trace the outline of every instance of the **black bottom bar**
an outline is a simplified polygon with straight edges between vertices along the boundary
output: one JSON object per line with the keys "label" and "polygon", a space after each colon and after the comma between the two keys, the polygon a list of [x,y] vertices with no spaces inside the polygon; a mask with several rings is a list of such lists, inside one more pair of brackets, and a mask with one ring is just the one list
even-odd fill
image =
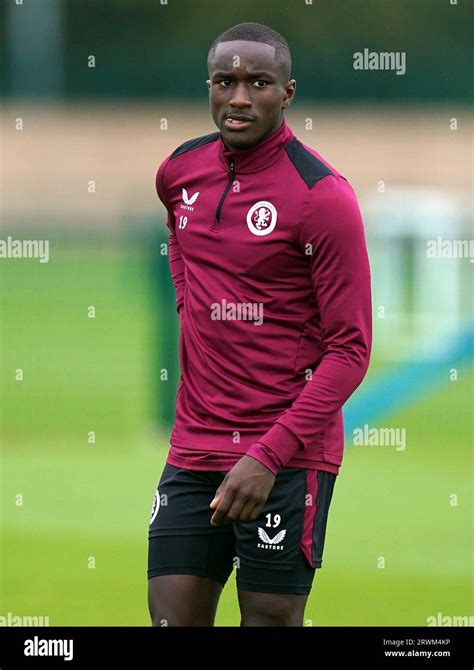
{"label": "black bottom bar", "polygon": [[13,670],[22,668],[62,666],[66,668],[115,667],[157,667],[173,660],[180,662],[226,664],[238,661],[257,667],[278,667],[293,661],[293,667],[289,666],[289,670],[309,664],[318,670],[340,662],[344,668],[359,664],[363,667],[417,667],[421,665],[436,668],[453,667],[461,669],[473,667],[472,627],[430,628],[374,627],[268,628],[249,628],[227,627],[212,628],[92,627],[75,628],[59,627],[11,628],[0,628],[0,670]]}

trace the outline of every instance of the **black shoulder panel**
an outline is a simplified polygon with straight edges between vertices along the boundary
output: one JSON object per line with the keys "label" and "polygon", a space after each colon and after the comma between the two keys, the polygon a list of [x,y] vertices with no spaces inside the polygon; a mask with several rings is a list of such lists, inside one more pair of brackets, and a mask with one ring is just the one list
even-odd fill
{"label": "black shoulder panel", "polygon": [[219,137],[219,132],[214,133],[210,134],[189,140],[177,147],[169,159],[171,160],[178,156],[183,154],[200,146],[216,141]]}
{"label": "black shoulder panel", "polygon": [[333,174],[329,168],[306,149],[298,139],[294,137],[284,146],[289,157],[302,178],[310,189],[313,187],[316,182],[325,177]]}

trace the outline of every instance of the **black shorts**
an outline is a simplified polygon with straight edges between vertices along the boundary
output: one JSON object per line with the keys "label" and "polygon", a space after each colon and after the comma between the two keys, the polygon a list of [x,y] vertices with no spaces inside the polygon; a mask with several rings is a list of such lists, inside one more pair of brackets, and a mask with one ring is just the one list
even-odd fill
{"label": "black shorts", "polygon": [[149,531],[148,560],[148,579],[160,575],[188,574],[212,578],[224,585],[235,567],[237,588],[243,590],[272,593],[309,594],[316,568],[321,568],[328,512],[336,477],[331,473],[300,468],[284,468],[278,472],[274,485],[258,519],[254,521],[236,522],[221,526],[211,526],[210,521],[213,511],[209,506],[226,473],[182,469],[166,463],[153,502]]}

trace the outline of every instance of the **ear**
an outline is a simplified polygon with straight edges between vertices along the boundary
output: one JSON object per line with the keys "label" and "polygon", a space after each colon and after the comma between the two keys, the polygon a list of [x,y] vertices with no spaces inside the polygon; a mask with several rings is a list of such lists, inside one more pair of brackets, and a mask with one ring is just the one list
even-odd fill
{"label": "ear", "polygon": [[211,86],[211,82],[208,78],[208,80],[206,80],[207,88],[208,88],[208,92],[210,92]]}
{"label": "ear", "polygon": [[288,108],[296,93],[296,80],[292,79],[291,78],[285,88],[285,95],[284,99],[282,103],[282,108],[284,109]]}

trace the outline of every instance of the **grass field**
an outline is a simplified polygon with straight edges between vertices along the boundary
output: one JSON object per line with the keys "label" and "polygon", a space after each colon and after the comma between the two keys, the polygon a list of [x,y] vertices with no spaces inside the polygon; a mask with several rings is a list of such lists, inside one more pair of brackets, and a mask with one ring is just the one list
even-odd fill
{"label": "grass field", "polygon": [[[140,253],[111,245],[96,251],[64,243],[44,266],[34,261],[3,261],[0,271],[2,324],[1,337],[1,555],[0,614],[48,616],[50,625],[149,625],[146,598],[147,529],[153,494],[166,458],[168,431],[152,421],[156,406],[154,373],[157,318],[147,267]],[[323,570],[317,572],[306,613],[306,625],[425,625],[429,615],[472,616],[472,445],[473,367],[459,369],[459,380],[438,386],[396,415],[384,417],[383,425],[406,427],[407,450],[398,452],[392,447],[348,447],[330,511]],[[224,591],[217,616],[217,625],[240,625],[233,575]],[[371,376],[386,368],[375,354]],[[160,329],[169,328],[169,314],[163,313]],[[87,318],[88,306],[96,307],[96,319]],[[23,381],[16,381],[16,370],[23,369]],[[89,431],[95,431],[95,443],[88,442]],[[457,505],[450,504],[452,494],[457,495]],[[382,556],[386,567],[377,567]]]}

